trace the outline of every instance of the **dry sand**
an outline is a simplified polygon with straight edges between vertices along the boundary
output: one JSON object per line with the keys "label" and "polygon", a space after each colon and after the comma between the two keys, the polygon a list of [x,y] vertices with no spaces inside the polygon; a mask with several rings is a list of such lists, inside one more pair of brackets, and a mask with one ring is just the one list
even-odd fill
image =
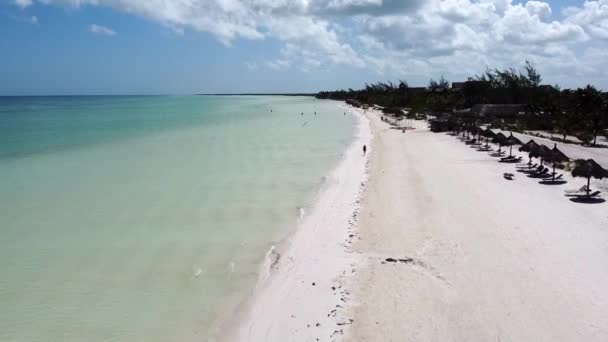
{"label": "dry sand", "polygon": [[[449,135],[431,133],[419,122],[417,130],[404,133],[391,129],[375,115],[370,114],[373,137],[368,188],[364,195],[358,228],[360,239],[354,246],[362,262],[354,280],[353,303],[346,315],[354,320],[347,339],[354,341],[608,341],[608,203],[589,205],[570,202],[564,195],[564,190],[579,188],[586,180],[566,177],[569,183],[561,186],[540,185],[537,181],[516,172],[516,181],[505,181],[501,174],[514,171],[516,166],[502,164],[486,153],[478,152]],[[386,262],[387,258],[404,259],[396,262]]]}

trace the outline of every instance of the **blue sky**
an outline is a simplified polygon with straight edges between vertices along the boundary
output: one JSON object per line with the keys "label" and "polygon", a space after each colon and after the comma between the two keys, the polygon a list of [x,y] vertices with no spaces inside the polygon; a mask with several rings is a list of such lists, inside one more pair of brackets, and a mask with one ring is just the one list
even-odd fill
{"label": "blue sky", "polygon": [[58,94],[180,94],[216,92],[303,92],[362,86],[365,82],[405,79],[412,85],[424,85],[429,78],[444,75],[451,80],[459,80],[490,67],[520,67],[527,58],[537,65],[547,82],[573,87],[591,83],[608,90],[608,75],[604,64],[608,57],[608,0],[581,1],[439,0],[422,1],[372,0],[311,1],[295,0],[191,0],[187,1],[169,0],[47,0],[43,3],[35,0],[5,0],[0,6],[0,95]]}

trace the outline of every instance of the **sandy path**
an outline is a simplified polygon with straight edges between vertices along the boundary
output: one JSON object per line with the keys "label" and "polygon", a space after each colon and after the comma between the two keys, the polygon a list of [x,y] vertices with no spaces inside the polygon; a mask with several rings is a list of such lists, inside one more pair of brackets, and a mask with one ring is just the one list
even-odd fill
{"label": "sandy path", "polygon": [[[358,274],[353,295],[357,303],[350,314],[354,320],[350,335],[352,341],[608,341],[608,204],[588,205],[571,203],[563,195],[563,189],[580,187],[585,181],[577,179],[564,186],[556,187],[540,185],[518,173],[516,181],[508,182],[502,178],[502,172],[513,172],[515,166],[501,164],[484,153],[477,152],[449,135],[431,133],[422,129],[404,134],[390,129],[375,116],[370,115],[374,136],[369,185],[365,194],[358,228],[361,239],[354,248],[368,264]],[[386,257],[409,258],[406,262],[382,263]]]}

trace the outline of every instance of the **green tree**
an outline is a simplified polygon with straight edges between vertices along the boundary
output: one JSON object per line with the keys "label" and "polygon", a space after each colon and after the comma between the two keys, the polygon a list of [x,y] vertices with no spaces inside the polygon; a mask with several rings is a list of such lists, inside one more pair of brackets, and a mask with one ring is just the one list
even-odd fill
{"label": "green tree", "polygon": [[597,141],[597,137],[605,121],[603,109],[603,100],[601,92],[591,85],[588,85],[584,88],[580,88],[575,91],[575,106],[579,115],[584,121],[585,127],[587,131],[587,136],[592,136],[592,145],[596,147]]}

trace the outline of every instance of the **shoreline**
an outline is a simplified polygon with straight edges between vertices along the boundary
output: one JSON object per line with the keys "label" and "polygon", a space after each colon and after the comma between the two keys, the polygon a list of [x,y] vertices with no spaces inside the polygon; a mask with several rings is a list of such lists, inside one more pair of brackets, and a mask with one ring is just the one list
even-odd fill
{"label": "shoreline", "polygon": [[[605,205],[587,206],[573,203],[564,198],[564,189],[577,188],[584,182],[567,174],[568,186],[548,187],[518,173],[514,182],[502,179],[503,172],[514,172],[515,167],[472,149],[451,135],[431,133],[423,120],[409,122],[416,128],[405,133],[381,121],[379,111],[348,108],[367,126],[366,141],[356,137],[340,163],[327,179],[329,185],[304,221],[277,247],[269,278],[261,284],[229,326],[233,329],[224,339],[230,341],[445,341],[526,340],[543,341],[566,340],[604,341],[608,336],[608,295],[601,285],[608,283],[608,271],[603,260],[608,260],[608,234],[601,229],[606,223]],[[363,142],[370,148],[364,158],[360,149]],[[593,182],[599,188],[607,181]],[[348,176],[351,181],[336,182]],[[352,203],[339,200],[352,197]],[[339,197],[340,187],[346,191]]]}
{"label": "shoreline", "polygon": [[[258,283],[250,296],[239,306],[235,315],[220,324],[218,341],[253,341],[272,340],[276,341],[295,340],[336,340],[344,337],[346,327],[352,323],[344,314],[350,295],[349,285],[359,260],[351,247],[356,237],[355,229],[360,200],[367,178],[367,164],[372,136],[368,118],[358,111],[351,110],[357,118],[353,139],[335,168],[331,170],[324,185],[310,210],[287,237],[268,251],[264,263],[260,267]],[[363,156],[361,148],[364,144],[368,146],[368,153]],[[352,109],[339,105],[346,110]]]}

